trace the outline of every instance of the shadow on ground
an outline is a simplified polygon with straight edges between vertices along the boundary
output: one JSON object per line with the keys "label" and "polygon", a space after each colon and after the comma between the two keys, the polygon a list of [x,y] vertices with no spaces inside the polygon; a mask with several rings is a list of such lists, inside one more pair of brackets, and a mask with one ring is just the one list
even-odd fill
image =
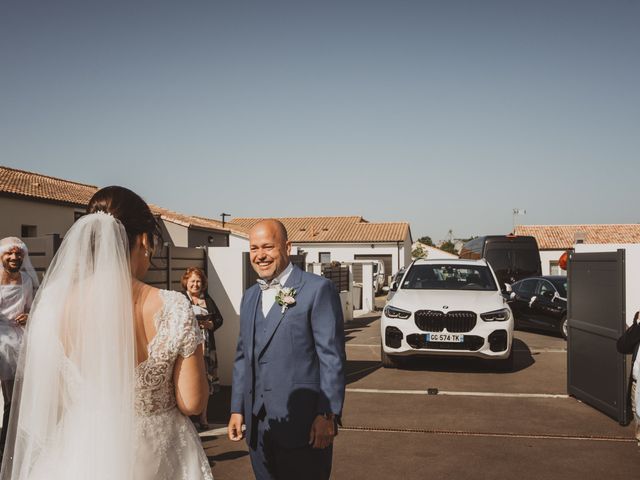
{"label": "shadow on ground", "polygon": [[369,375],[381,368],[381,364],[379,361],[357,360],[347,360],[346,365],[346,381],[347,385],[356,382]]}
{"label": "shadow on ground", "polygon": [[519,339],[514,339],[512,347],[514,350],[513,368],[507,368],[504,362],[499,360],[493,360],[468,357],[451,357],[437,356],[405,358],[401,367],[402,369],[411,370],[419,370],[458,373],[511,373],[523,370],[533,365],[535,361],[527,344]]}
{"label": "shadow on ground", "polygon": [[226,461],[235,460],[239,458],[245,457],[249,455],[248,451],[237,450],[235,451],[231,451],[218,454],[212,457],[216,462],[222,462]]}
{"label": "shadow on ground", "polygon": [[349,321],[345,322],[344,327],[345,337],[345,341],[348,342],[353,339],[355,334],[361,331],[380,318],[380,315],[372,312],[371,314],[366,315],[355,318]]}

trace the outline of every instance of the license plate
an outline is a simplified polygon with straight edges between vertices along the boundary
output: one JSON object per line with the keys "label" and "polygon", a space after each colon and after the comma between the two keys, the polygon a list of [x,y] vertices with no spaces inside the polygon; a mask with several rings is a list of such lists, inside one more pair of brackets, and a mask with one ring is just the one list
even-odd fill
{"label": "license plate", "polygon": [[464,340],[464,335],[460,334],[450,333],[428,333],[424,336],[426,336],[426,342],[443,342],[462,343]]}

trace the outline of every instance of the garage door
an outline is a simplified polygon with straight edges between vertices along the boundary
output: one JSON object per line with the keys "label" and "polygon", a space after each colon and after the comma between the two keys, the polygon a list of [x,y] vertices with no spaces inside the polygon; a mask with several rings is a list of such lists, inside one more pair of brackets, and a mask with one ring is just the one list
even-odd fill
{"label": "garage door", "polygon": [[[387,285],[388,280],[388,276],[392,274],[392,254],[386,255],[354,255],[354,260],[378,260],[382,261],[385,267],[385,285]],[[360,283],[362,282],[362,266],[354,263],[353,268],[353,278],[355,282]]]}

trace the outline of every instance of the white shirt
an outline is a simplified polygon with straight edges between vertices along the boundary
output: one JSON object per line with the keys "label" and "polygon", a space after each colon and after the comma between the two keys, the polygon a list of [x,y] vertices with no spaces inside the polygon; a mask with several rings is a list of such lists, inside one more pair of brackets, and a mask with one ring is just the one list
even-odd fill
{"label": "white shirt", "polygon": [[280,283],[280,288],[270,288],[266,290],[261,290],[262,298],[262,311],[264,316],[266,317],[269,311],[273,306],[275,302],[276,297],[280,289],[285,284],[291,273],[293,269],[293,265],[290,263],[281,274],[277,278]]}
{"label": "white shirt", "polygon": [[0,321],[5,322],[13,323],[16,317],[23,313],[28,313],[30,309],[33,299],[33,290],[31,278],[27,275],[21,272],[21,284],[0,285]]}

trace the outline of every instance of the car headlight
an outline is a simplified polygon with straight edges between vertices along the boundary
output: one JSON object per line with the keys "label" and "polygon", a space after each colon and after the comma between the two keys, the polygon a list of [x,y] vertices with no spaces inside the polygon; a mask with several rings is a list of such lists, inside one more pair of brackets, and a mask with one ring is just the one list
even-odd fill
{"label": "car headlight", "polygon": [[408,319],[412,314],[411,312],[391,306],[387,306],[384,310],[385,317],[391,318],[404,319]]}
{"label": "car headlight", "polygon": [[507,321],[510,317],[510,309],[503,309],[492,311],[480,314],[481,319],[488,322],[495,321]]}

